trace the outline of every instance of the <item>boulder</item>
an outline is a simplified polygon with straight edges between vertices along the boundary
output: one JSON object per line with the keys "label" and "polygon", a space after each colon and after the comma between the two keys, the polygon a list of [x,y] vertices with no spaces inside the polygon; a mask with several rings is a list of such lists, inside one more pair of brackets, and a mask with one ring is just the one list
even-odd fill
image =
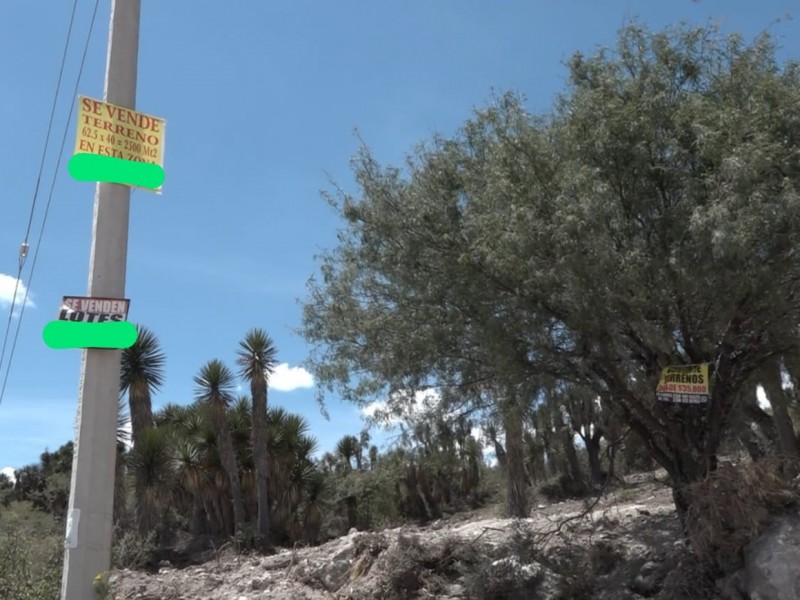
{"label": "boulder", "polygon": [[781,518],[745,550],[745,589],[751,600],[797,600],[800,596],[800,516],[790,516]]}

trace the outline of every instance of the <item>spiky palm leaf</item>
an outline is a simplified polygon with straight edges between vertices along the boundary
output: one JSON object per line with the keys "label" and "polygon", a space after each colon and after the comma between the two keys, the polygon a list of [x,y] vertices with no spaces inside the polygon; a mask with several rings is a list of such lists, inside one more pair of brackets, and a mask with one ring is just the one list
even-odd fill
{"label": "spiky palm leaf", "polygon": [[167,403],[156,413],[154,415],[154,423],[158,426],[169,425],[176,426],[184,422],[187,418],[191,411],[190,407],[173,403]]}
{"label": "spiky palm leaf", "polygon": [[337,444],[335,452],[345,466],[349,471],[352,467],[352,460],[356,455],[358,448],[359,441],[354,435],[345,435]]}
{"label": "spiky palm leaf", "polygon": [[160,347],[157,337],[148,329],[142,326],[137,326],[138,333],[136,341],[132,346],[122,351],[120,378],[120,394],[128,393],[128,397],[130,409],[133,440],[135,444],[139,435],[147,428],[153,425],[151,393],[158,391],[163,383],[164,374],[165,356]]}
{"label": "spiky palm leaf", "polygon": [[237,361],[242,377],[251,382],[264,375],[267,379],[274,371],[277,364],[277,350],[271,338],[263,329],[257,328],[250,330],[239,344],[237,355]]}
{"label": "spiky palm leaf", "polygon": [[190,493],[199,493],[208,481],[208,475],[202,447],[197,443],[190,439],[179,437],[173,442],[172,467],[177,483]]}
{"label": "spiky palm leaf", "polygon": [[230,369],[218,359],[212,359],[205,364],[194,378],[196,399],[200,402],[221,406],[226,409],[234,399],[235,386],[235,377]]}

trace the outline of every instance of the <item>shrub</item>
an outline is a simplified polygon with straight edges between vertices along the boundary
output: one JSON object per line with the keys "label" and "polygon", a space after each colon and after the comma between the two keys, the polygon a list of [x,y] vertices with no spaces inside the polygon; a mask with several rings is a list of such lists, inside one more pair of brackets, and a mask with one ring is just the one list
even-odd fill
{"label": "shrub", "polygon": [[467,597],[488,600],[533,600],[541,597],[541,585],[544,580],[544,571],[539,565],[523,565],[513,557],[491,561],[485,560],[472,568],[465,576],[464,580]]}
{"label": "shrub", "polygon": [[688,535],[699,558],[725,573],[733,572],[742,565],[744,547],[758,537],[777,515],[790,511],[800,504],[800,480],[787,478],[784,473],[787,464],[773,457],[758,462],[738,467],[730,465],[721,466],[704,480],[688,487],[690,506],[686,519]]}
{"label": "shrub", "polygon": [[150,532],[146,537],[142,537],[136,530],[116,527],[114,531],[111,562],[113,567],[120,569],[126,568],[134,570],[147,568],[154,562],[155,555],[158,549],[156,542],[156,532]]}
{"label": "shrub", "polygon": [[15,503],[0,514],[0,598],[19,600],[57,600],[60,596],[60,588],[63,559],[63,525],[48,515],[36,511],[26,502]]}

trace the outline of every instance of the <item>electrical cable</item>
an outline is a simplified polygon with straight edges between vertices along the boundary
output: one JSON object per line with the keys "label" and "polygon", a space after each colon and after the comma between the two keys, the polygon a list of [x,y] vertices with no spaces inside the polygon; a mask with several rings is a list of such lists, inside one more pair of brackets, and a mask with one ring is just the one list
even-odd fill
{"label": "electrical cable", "polygon": [[[60,166],[75,107],[75,102],[71,102],[68,119],[65,125],[55,169],[53,175],[38,240],[32,261],[31,269],[22,305],[20,311],[20,315],[11,348],[2,387],[0,387],[0,406],[3,399],[19,334],[28,294],[33,277],[42,241]],[[94,7],[74,89],[72,96],[73,100],[77,95],[95,22],[99,4],[99,0],[95,0]]]}
{"label": "electrical cable", "polygon": [[74,0],[64,47],[48,125],[43,150],[31,205],[31,209],[24,238],[20,248],[19,265],[11,301],[11,305],[2,348],[0,352],[0,368],[1,370],[6,349],[20,281],[29,248],[28,241],[36,206],[40,184],[50,140],[51,132],[62,80],[74,23],[78,0]]}

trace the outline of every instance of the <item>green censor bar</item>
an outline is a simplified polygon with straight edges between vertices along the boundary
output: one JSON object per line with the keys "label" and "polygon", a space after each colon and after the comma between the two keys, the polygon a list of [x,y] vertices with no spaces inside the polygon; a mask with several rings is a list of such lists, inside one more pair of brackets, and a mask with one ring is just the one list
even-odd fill
{"label": "green censor bar", "polygon": [[69,172],[73,178],[79,181],[93,181],[122,184],[150,189],[157,189],[163,184],[165,177],[165,170],[159,165],[87,153],[79,153],[72,156],[68,166]]}
{"label": "green censor bar", "polygon": [[43,338],[46,345],[53,349],[97,348],[112,349],[125,349],[131,347],[136,341],[138,333],[135,325],[126,321],[96,323],[76,322],[56,320],[48,323],[43,330]]}

